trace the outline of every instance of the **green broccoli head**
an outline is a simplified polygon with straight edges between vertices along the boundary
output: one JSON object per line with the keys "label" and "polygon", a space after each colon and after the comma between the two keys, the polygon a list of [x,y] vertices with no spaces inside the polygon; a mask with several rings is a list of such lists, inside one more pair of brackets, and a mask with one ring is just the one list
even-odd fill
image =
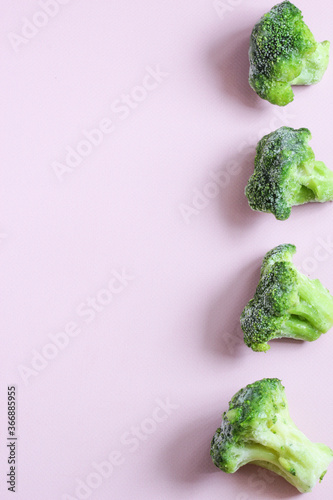
{"label": "green broccoli head", "polygon": [[264,379],[248,385],[235,394],[229,404],[229,410],[223,414],[221,426],[217,430],[211,442],[211,456],[215,466],[228,473],[234,473],[242,466],[248,463],[252,463],[273,471],[283,477],[301,492],[308,492],[314,487],[318,480],[322,479],[330,463],[333,459],[333,450],[322,444],[312,443],[296,426],[291,419],[283,385],[279,379]]}
{"label": "green broccoli head", "polygon": [[330,42],[317,43],[308,27],[303,21],[301,11],[289,1],[285,1],[273,7],[269,13],[265,14],[255,26],[251,34],[249,54],[250,64],[249,82],[254,91],[262,98],[274,104],[284,106],[293,100],[292,85],[308,85],[320,82],[328,66]]}
{"label": "green broccoli head", "polygon": [[255,166],[253,175],[251,176],[245,189],[245,193],[250,206],[253,210],[271,213],[279,220],[286,220],[290,215],[293,206],[311,202],[325,202],[333,199],[333,172],[327,168],[323,162],[315,161],[315,155],[308,143],[311,138],[311,133],[306,127],[297,130],[284,126],[263,137],[259,142],[256,149]]}
{"label": "green broccoli head", "polygon": [[244,333],[244,341],[247,346],[258,352],[266,352],[270,347],[267,342],[273,339],[285,337],[308,341],[314,341],[333,326],[333,298],[327,290],[318,279],[312,280],[298,271],[292,262],[292,257],[296,250],[296,246],[289,244],[285,244],[277,247],[266,254],[262,264],[260,280],[253,299],[251,299],[244,309],[241,316],[241,327]]}

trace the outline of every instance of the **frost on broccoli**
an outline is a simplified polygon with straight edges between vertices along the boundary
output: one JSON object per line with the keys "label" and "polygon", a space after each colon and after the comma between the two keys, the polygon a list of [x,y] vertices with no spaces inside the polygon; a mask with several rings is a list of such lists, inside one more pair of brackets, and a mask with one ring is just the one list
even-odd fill
{"label": "frost on broccoli", "polygon": [[324,202],[333,200],[333,171],[329,170],[323,162],[315,160],[314,152],[308,144],[312,134],[305,127],[297,130],[284,126],[261,138],[257,146],[254,172],[247,185],[245,191],[250,207],[254,210],[271,213],[279,220],[285,220],[290,216],[292,206],[299,205],[310,202]]}
{"label": "frost on broccoli", "polygon": [[279,379],[263,379],[247,386],[235,394],[229,404],[229,410],[223,414],[221,426],[217,430],[211,442],[211,456],[215,465],[223,471],[229,473],[234,473],[243,465],[250,463],[260,466],[275,472],[284,478],[301,492],[309,492],[324,476],[330,463],[333,459],[333,451],[325,445],[311,442],[296,426],[289,415],[288,406],[283,385]]}
{"label": "frost on broccoli", "polygon": [[262,98],[274,104],[284,106],[293,100],[292,85],[309,85],[317,83],[321,80],[328,66],[330,42],[326,41],[317,43],[309,28],[303,21],[301,11],[289,1],[285,1],[272,8],[270,12],[264,15],[254,27],[251,35],[249,52],[250,66],[249,82],[254,91]]}
{"label": "frost on broccoli", "polygon": [[293,255],[296,251],[296,246],[289,244],[282,244],[267,253],[262,263],[260,279],[253,299],[249,301],[241,315],[241,327],[244,333],[244,343],[254,351],[265,352],[271,347],[266,343],[272,339],[285,337],[307,341],[314,341],[333,326],[333,298],[327,290],[318,279],[312,280],[297,270],[292,261]]}

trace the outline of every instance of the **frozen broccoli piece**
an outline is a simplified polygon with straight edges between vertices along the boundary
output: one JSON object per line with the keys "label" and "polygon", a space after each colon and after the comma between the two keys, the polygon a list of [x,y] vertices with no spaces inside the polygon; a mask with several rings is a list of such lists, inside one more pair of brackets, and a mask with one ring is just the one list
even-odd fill
{"label": "frozen broccoli piece", "polygon": [[242,466],[248,463],[255,464],[275,472],[281,476],[303,493],[311,491],[318,481],[322,480],[333,457],[333,451],[323,444],[313,443],[299,430],[290,417],[284,388],[280,380],[275,378],[270,379],[266,378],[248,385],[234,395],[229,404],[229,410],[223,413],[221,426],[217,430],[211,442],[211,456],[215,465],[226,473],[234,473]]}
{"label": "frozen broccoli piece", "polygon": [[309,85],[317,83],[321,80],[328,66],[330,42],[326,41],[317,43],[310,30],[304,22],[301,11],[289,1],[285,1],[272,8],[270,12],[264,15],[254,27],[251,36],[249,53],[250,65],[249,82],[254,91],[262,98],[276,105],[283,106],[291,102],[294,96],[291,85]]}
{"label": "frozen broccoli piece", "polygon": [[249,301],[241,315],[241,327],[244,333],[244,341],[247,346],[258,352],[266,352],[271,347],[266,343],[272,339],[285,337],[307,341],[314,341],[333,326],[333,298],[327,290],[318,279],[312,280],[297,270],[292,261],[293,255],[296,251],[296,246],[289,244],[282,244],[267,253],[262,263],[260,280],[253,299]]}
{"label": "frozen broccoli piece", "polygon": [[272,213],[279,220],[285,220],[290,216],[292,206],[298,205],[310,202],[324,202],[333,200],[333,171],[329,170],[323,162],[315,160],[314,152],[308,144],[312,134],[305,127],[297,130],[284,126],[263,137],[259,142],[256,149],[255,166],[254,172],[244,190],[250,206],[253,210]]}

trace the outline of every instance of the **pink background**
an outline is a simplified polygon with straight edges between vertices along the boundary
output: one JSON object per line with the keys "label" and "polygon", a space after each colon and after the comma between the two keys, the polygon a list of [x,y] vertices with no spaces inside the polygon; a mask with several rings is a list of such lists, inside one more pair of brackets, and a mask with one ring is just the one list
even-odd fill
{"label": "pink background", "polygon": [[[17,384],[17,431],[18,437],[17,500],[117,499],[174,500],[230,499],[245,500],[298,497],[297,491],[277,476],[262,477],[255,466],[248,466],[231,476],[216,469],[209,456],[210,441],[232,395],[242,386],[264,377],[280,377],[286,387],[292,417],[309,439],[332,446],[332,331],[314,343],[274,342],[268,355],[251,352],[240,340],[239,315],[256,288],[262,256],[271,248],[286,241],[297,245],[296,265],[312,277],[317,277],[333,291],[332,204],[316,204],[295,208],[288,222],[277,222],[273,216],[251,212],[242,191],[251,172],[255,145],[262,135],[283,125],[310,128],[315,156],[332,167],[332,63],[320,85],[295,89],[295,101],[282,110],[258,99],[247,84],[249,35],[254,24],[275,3],[262,0],[224,0],[225,9],[215,7],[212,0],[184,0],[173,5],[164,1],[64,0],[48,17],[40,14],[42,1],[15,0],[1,4],[1,75],[2,163],[0,240],[3,334],[1,353],[1,499],[14,498],[6,489],[6,385]],[[56,176],[54,162],[64,163],[67,151],[86,139],[82,131],[96,129],[104,119],[112,120],[112,132],[103,135],[76,168]],[[331,2],[297,1],[317,40],[333,39]],[[69,344],[57,351],[49,343],[68,323],[75,323],[81,332],[74,337],[57,335]],[[330,498],[333,484],[333,466],[310,498]],[[119,293],[105,291],[115,271],[131,277],[127,282],[113,282]],[[93,466],[112,459],[116,464],[102,480]],[[98,311],[79,316],[76,308],[87,311],[89,298],[99,297]],[[27,26],[25,18],[42,26],[28,32],[30,38],[14,38]],[[35,351],[55,357],[31,367]],[[94,485],[89,491],[75,493],[80,480]],[[219,176],[221,186],[211,184],[213,175]],[[132,104],[119,104],[130,93]],[[183,206],[193,207],[186,219]],[[168,400],[172,407],[162,410]],[[112,303],[101,306],[101,299]]]}

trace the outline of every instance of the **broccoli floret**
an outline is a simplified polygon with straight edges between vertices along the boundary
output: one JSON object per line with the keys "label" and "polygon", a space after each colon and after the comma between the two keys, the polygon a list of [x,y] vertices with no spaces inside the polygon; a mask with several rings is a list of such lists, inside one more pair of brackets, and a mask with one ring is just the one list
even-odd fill
{"label": "broccoli floret", "polygon": [[235,394],[229,404],[229,410],[223,413],[221,426],[217,430],[212,440],[210,454],[215,465],[223,471],[229,473],[234,473],[242,466],[250,462],[275,472],[284,478],[301,492],[309,492],[324,475],[330,463],[333,459],[333,451],[325,445],[311,442],[296,426],[289,415],[288,406],[283,385],[279,379],[264,379],[248,385]]}
{"label": "broccoli floret", "polygon": [[310,202],[324,202],[333,200],[333,171],[329,170],[322,161],[315,161],[314,152],[308,144],[312,134],[305,127],[297,130],[284,126],[263,137],[259,142],[256,149],[255,166],[253,175],[251,176],[245,189],[245,193],[250,206],[253,210],[271,213],[279,220],[285,220],[290,216],[292,206],[298,205]]}
{"label": "broccoli floret", "polygon": [[292,261],[292,257],[296,250],[296,246],[289,244],[283,244],[268,252],[263,261],[260,278],[254,297],[246,306],[241,315],[241,327],[244,333],[244,341],[247,346],[258,352],[266,352],[271,347],[266,343],[272,339],[285,337],[307,341],[314,341],[333,326],[333,298],[327,290],[318,279],[312,280],[297,270]]}
{"label": "broccoli floret", "polygon": [[274,104],[283,106],[292,101],[294,96],[291,85],[308,85],[318,83],[322,78],[328,66],[330,42],[317,43],[309,28],[303,21],[301,11],[289,1],[285,1],[273,7],[269,13],[265,14],[255,26],[251,34],[249,54],[250,64],[249,82],[254,91],[262,98]]}

